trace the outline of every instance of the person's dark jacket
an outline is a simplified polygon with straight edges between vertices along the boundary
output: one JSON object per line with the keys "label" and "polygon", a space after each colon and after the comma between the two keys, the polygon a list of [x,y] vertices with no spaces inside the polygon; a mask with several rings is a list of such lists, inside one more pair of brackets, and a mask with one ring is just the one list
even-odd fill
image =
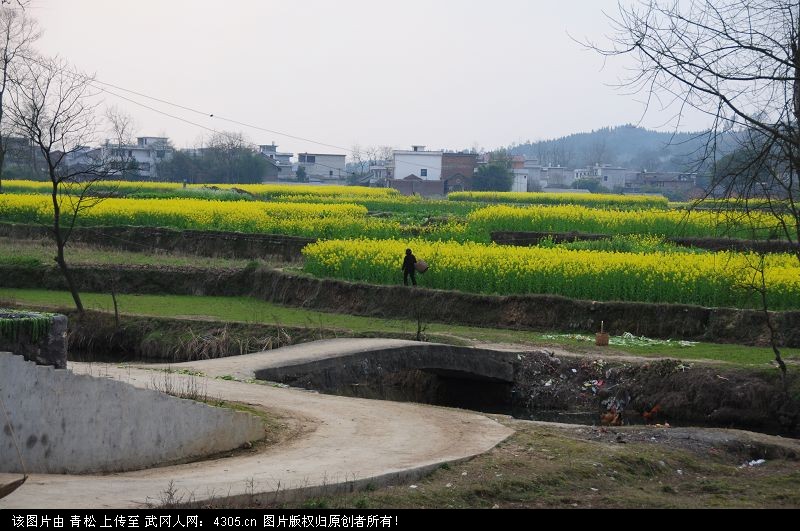
{"label": "person's dark jacket", "polygon": [[415,272],[415,265],[417,261],[413,254],[409,254],[405,256],[402,268],[404,272],[411,273]]}

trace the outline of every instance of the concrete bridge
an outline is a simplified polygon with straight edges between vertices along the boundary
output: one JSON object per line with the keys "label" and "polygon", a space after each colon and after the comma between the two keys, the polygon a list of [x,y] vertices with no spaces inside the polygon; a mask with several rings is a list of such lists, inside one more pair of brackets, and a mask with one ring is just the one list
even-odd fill
{"label": "concrete bridge", "polygon": [[381,376],[390,373],[418,370],[448,378],[508,384],[513,383],[514,373],[513,363],[517,360],[518,353],[395,339],[348,338],[317,341],[246,355],[177,364],[179,368],[201,369],[207,376],[220,376],[229,375],[241,380],[257,379],[294,384],[300,381],[311,383],[316,387],[328,388],[338,384],[345,384]]}

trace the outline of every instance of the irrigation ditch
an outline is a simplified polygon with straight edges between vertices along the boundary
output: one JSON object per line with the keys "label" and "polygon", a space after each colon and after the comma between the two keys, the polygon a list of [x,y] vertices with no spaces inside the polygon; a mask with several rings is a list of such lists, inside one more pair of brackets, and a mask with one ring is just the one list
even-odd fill
{"label": "irrigation ditch", "polygon": [[[337,375],[309,373],[286,379],[282,383],[324,392],[369,398],[415,401],[546,420],[618,423],[649,422],[682,425],[735,427],[797,436],[800,423],[800,383],[793,369],[782,386],[777,370],[690,365],[669,361],[618,361],[552,356],[542,352],[527,352],[514,359],[512,380],[494,381],[472,375],[416,368],[393,371],[368,371],[362,364]],[[365,284],[318,278],[258,266],[236,269],[136,266],[82,266],[72,268],[80,291],[105,292],[112,281],[118,293],[247,296],[290,306],[349,314],[511,329],[595,332],[601,320],[614,336],[626,332],[651,337],[763,345],[768,337],[763,314],[757,311],[679,305],[584,301],[555,296],[489,296],[448,291]],[[244,354],[312,340],[353,335],[351,331],[320,328],[124,316],[118,325],[111,314],[90,312],[82,320],[70,315],[69,348],[72,360],[176,362]],[[52,266],[0,266],[0,287],[65,289],[62,277]],[[800,311],[771,314],[783,346],[800,347]]]}
{"label": "irrigation ditch", "polygon": [[[749,368],[671,360],[653,360],[556,355],[546,350],[512,352],[484,351],[455,346],[425,344],[411,353],[421,361],[409,365],[406,352],[401,363],[370,355],[268,374],[257,374],[258,378],[324,393],[364,398],[416,402],[510,415],[518,418],[589,424],[651,424],[737,428],[796,437],[800,436],[800,379],[796,370],[790,369],[785,383],[775,368]],[[82,319],[71,313],[68,337],[71,360],[118,362],[156,361],[166,363],[239,355],[313,340],[347,336],[349,332],[338,330],[181,319],[123,316],[118,326],[110,313],[88,312]],[[425,360],[430,349],[481,356],[482,362],[508,366],[500,372],[471,369],[451,370]]]}

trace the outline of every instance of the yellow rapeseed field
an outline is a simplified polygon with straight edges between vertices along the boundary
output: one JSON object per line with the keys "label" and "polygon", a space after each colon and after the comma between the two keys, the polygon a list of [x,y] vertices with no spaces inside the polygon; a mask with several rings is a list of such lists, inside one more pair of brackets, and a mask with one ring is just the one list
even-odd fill
{"label": "yellow rapeseed field", "polygon": [[[372,199],[401,197],[398,191],[390,188],[375,188],[356,186],[333,186],[277,184],[189,184],[186,188],[189,192],[218,189],[224,191],[237,188],[263,198],[279,198],[292,196],[295,200],[304,197],[334,197],[342,199],[353,198]],[[179,192],[184,189],[182,183],[146,181],[129,181],[105,180],[94,183],[93,188],[97,190],[108,191],[116,190],[124,194],[140,192],[147,193]],[[14,180],[7,180],[2,184],[7,192],[20,193],[49,193],[53,187],[49,181]]]}
{"label": "yellow rapeseed field", "polygon": [[763,238],[781,236],[777,220],[770,214],[757,212],[745,213],[734,211],[715,212],[711,211],[645,210],[605,210],[576,205],[540,206],[525,207],[498,205],[484,208],[471,212],[467,217],[470,227],[475,231],[486,233],[496,231],[577,232],[608,234],[649,234],[665,236]]}
{"label": "yellow rapeseed field", "polygon": [[[399,225],[394,221],[366,218],[366,207],[353,204],[293,203],[251,201],[219,201],[199,199],[130,199],[108,198],[79,213],[78,225],[134,226],[169,227],[180,229],[215,230],[284,234],[314,237],[347,237],[365,235],[382,237],[398,234]],[[50,196],[39,194],[1,194],[0,199],[0,221],[48,224],[52,222],[52,205]],[[70,197],[64,196],[62,200],[65,209],[69,211]]]}
{"label": "yellow rapeseed field", "polygon": [[[748,288],[754,280],[752,266],[759,261],[756,255],[723,252],[695,254],[675,253],[619,253],[600,251],[570,250],[559,248],[514,247],[469,243],[361,239],[321,241],[306,247],[303,252],[306,259],[305,270],[315,275],[386,284],[397,284],[402,277],[400,269],[406,247],[411,247],[417,258],[428,262],[430,270],[420,277],[420,284],[427,287],[493,294],[553,294],[582,299],[680,303],[729,307],[759,307],[760,299]],[[772,309],[800,308],[800,270],[796,257],[789,255],[769,255],[766,259],[768,300]]]}
{"label": "yellow rapeseed field", "polygon": [[631,195],[609,194],[569,193],[523,192],[494,192],[466,191],[464,192],[451,192],[448,196],[448,200],[463,201],[473,201],[493,203],[509,203],[547,205],[556,205],[571,204],[595,207],[626,208],[655,208],[666,209],[669,201],[662,195]]}

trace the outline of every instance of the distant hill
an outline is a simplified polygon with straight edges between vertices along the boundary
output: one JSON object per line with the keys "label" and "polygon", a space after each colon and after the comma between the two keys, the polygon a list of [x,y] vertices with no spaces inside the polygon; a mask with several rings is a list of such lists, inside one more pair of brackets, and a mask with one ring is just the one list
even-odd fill
{"label": "distant hill", "polygon": [[[695,171],[703,154],[706,138],[705,133],[672,133],[653,131],[628,124],[620,126],[603,128],[586,133],[578,133],[556,139],[513,145],[508,148],[513,155],[523,155],[533,158],[539,158],[542,164],[560,165],[570,168],[588,167],[597,163],[610,164],[638,170],[645,169],[649,171]],[[725,153],[724,148],[718,157]]]}

